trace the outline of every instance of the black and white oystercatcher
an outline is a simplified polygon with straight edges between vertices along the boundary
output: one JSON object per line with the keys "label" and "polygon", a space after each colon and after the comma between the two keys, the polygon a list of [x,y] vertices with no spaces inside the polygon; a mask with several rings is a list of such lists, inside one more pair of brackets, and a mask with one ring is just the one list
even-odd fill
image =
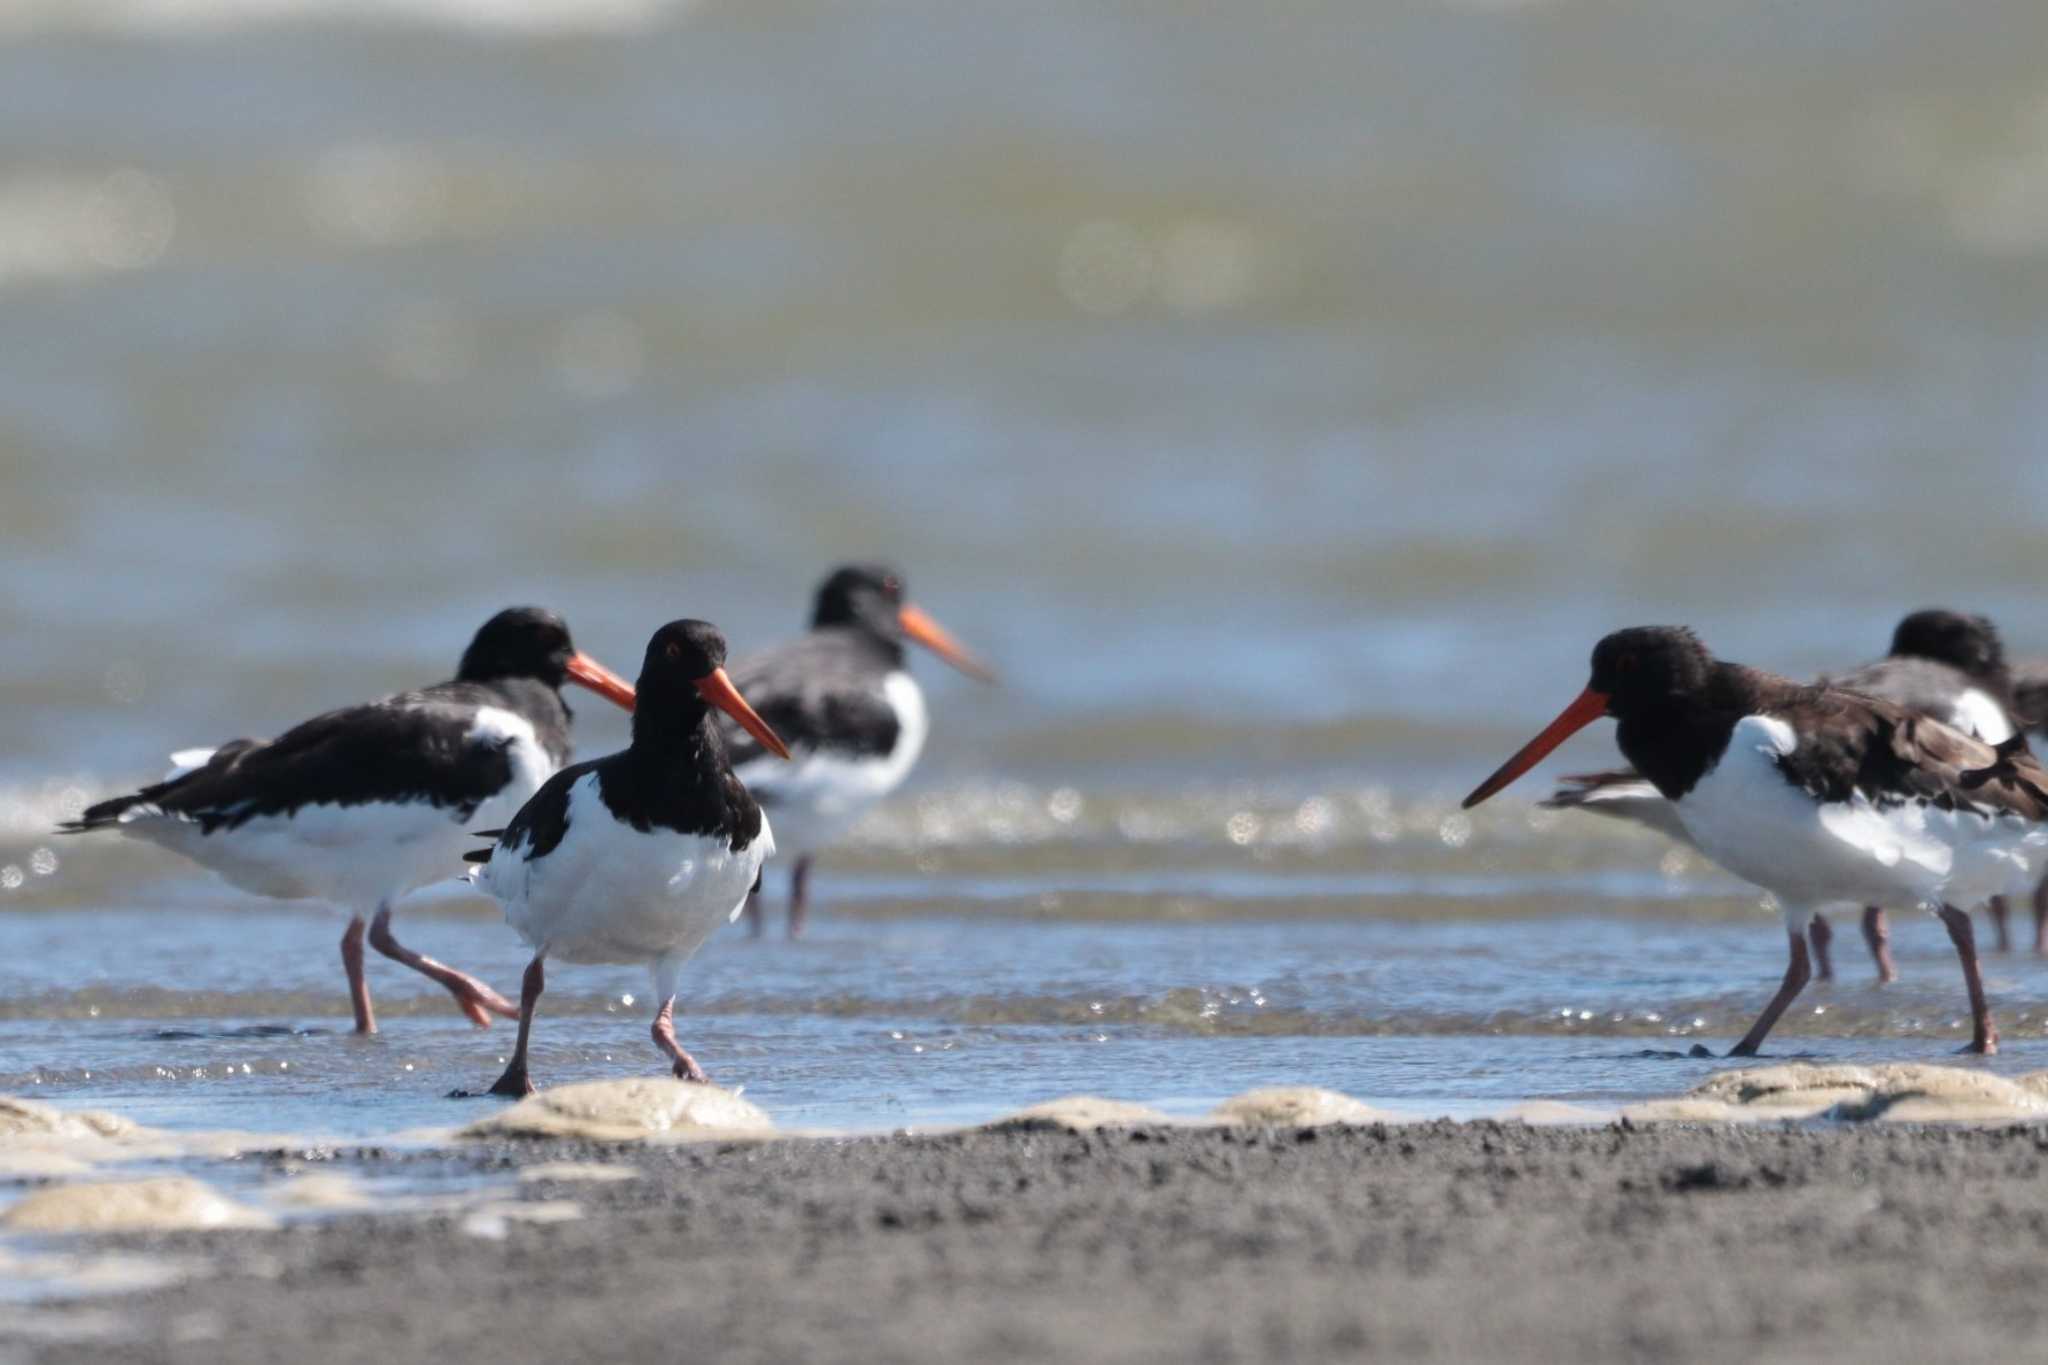
{"label": "black and white oystercatcher", "polygon": [[[793,858],[788,933],[795,937],[803,928],[810,868],[816,853],[836,842],[871,805],[904,782],[920,754],[929,729],[923,692],[908,670],[905,642],[915,640],[970,677],[993,683],[996,676],[921,609],[905,601],[901,575],[883,566],[846,566],[829,575],[818,591],[810,631],[794,641],[738,661],[732,671],[737,684],[791,748],[796,762],[787,766],[765,761],[760,746],[726,726],[740,776],[770,813],[783,855]],[[754,933],[763,930],[759,902],[749,904]]]}
{"label": "black and white oystercatcher", "polygon": [[1893,703],[1847,691],[1806,685],[1714,658],[1688,629],[1645,626],[1610,634],[1594,648],[1589,685],[1559,717],[1464,800],[1469,809],[1506,787],[1579,729],[1606,715],[1618,720],[1617,741],[1626,759],[1670,802],[1690,840],[1719,865],[1770,892],[1783,911],[1791,958],[1781,987],[1732,1055],[1751,1055],[1811,976],[1805,929],[1817,907],[1839,901],[1937,908],[1960,957],[1974,1021],[1971,1052],[1994,1053],[1998,1035],[1984,996],[1970,918],[1956,907],[2030,885],[2048,856],[2048,776],[2018,738],[1996,747]]}
{"label": "black and white oystercatcher", "polygon": [[393,901],[411,890],[449,877],[472,840],[473,823],[516,811],[570,755],[570,713],[558,690],[572,680],[627,708],[634,697],[626,682],[575,649],[563,619],[540,608],[501,611],[478,630],[451,681],[317,716],[270,740],[239,739],[212,750],[186,750],[173,757],[179,766],[165,781],[92,806],[62,832],[113,829],[184,854],[246,891],[277,898],[327,900],[353,913],[341,946],[358,1033],[375,1032],[375,1017],[362,965],[367,916],[369,945],[445,986],[471,1021],[485,1027],[493,1013],[516,1016],[512,1004],[476,978],[402,946],[389,929]]}
{"label": "black and white oystercatcher", "polygon": [[[1942,609],[1927,609],[1910,614],[1897,624],[1887,657],[1843,674],[1818,678],[1818,686],[1841,688],[1890,701],[1993,744],[2005,743],[2017,730],[2012,714],[2013,684],[1998,631],[1986,617]],[[1627,770],[1566,777],[1544,805],[1556,809],[1579,809],[1645,824],[1678,841],[1692,843],[1671,807],[1641,775]],[[1882,983],[1897,979],[1883,907],[1863,907],[1862,931]],[[1829,947],[1833,933],[1824,914],[1816,912],[1807,930],[1816,974],[1823,981],[1833,976]],[[1995,897],[1989,902],[2000,952],[2010,947],[2005,898]]]}
{"label": "black and white oystercatcher", "polygon": [[638,683],[631,744],[622,751],[560,770],[522,807],[491,848],[469,853],[475,882],[503,903],[507,920],[536,951],[524,975],[515,1053],[491,1093],[516,1096],[532,1093],[527,1050],[534,1012],[544,986],[544,962],[551,954],[574,963],[651,963],[657,1012],[651,1033],[681,1079],[704,1081],[704,1072],[676,1040],[672,1011],[681,968],[719,925],[737,917],[775,844],[760,806],[735,774],[711,711],[727,714],[766,752],[787,758],[788,748],[743,698],[725,672],[726,642],[715,626],[682,619],[662,627],[650,641]]}

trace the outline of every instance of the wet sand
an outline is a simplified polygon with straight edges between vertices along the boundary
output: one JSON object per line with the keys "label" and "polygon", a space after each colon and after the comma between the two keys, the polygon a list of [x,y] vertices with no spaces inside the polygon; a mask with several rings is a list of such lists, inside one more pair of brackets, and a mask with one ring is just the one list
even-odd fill
{"label": "wet sand", "polygon": [[[662,1146],[494,1139],[435,1153],[338,1153],[314,1166],[371,1178],[452,1163],[506,1180],[528,1172],[498,1213],[361,1214],[266,1231],[96,1236],[89,1244],[207,1260],[212,1273],[172,1288],[0,1316],[0,1360],[185,1362],[639,1360],[1271,1360],[1352,1357],[1454,1360],[1963,1360],[2031,1352],[2048,1329],[2048,1129],[2033,1125],[1794,1124],[1542,1126],[1486,1122],[1285,1128],[1140,1127],[833,1139],[729,1140]],[[309,1164],[302,1152],[243,1157],[282,1168]]]}

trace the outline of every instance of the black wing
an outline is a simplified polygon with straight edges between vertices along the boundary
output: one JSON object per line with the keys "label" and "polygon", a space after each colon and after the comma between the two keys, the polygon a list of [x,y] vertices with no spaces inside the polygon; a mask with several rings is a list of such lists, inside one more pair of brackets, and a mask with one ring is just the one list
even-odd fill
{"label": "black wing", "polygon": [[[895,749],[901,726],[884,690],[886,677],[898,666],[854,632],[828,629],[812,632],[785,645],[738,661],[729,671],[738,690],[793,751],[830,752],[850,757],[885,756]],[[766,750],[722,713],[716,713],[733,764],[759,759]]]}
{"label": "black wing", "polygon": [[478,837],[496,837],[495,845],[465,853],[464,860],[470,863],[488,862],[497,846],[516,851],[524,846],[526,860],[546,855],[559,844],[569,828],[568,807],[570,791],[575,782],[595,768],[601,760],[591,760],[560,769],[531,796],[502,830],[479,832]]}
{"label": "black wing", "polygon": [[223,747],[202,768],[93,806],[64,829],[71,833],[107,825],[135,806],[146,805],[195,821],[208,833],[264,816],[287,815],[307,805],[351,806],[376,802],[426,802],[466,818],[512,779],[508,741],[472,741],[475,708],[436,689],[322,714],[269,741],[239,741]]}
{"label": "black wing", "polygon": [[1945,810],[1965,810],[1987,815],[2013,815],[2032,821],[2048,820],[2048,775],[2021,739],[1996,747],[1897,704],[1852,693],[1829,691],[1814,695],[1798,715],[1786,715],[1802,738],[1797,748],[1775,760],[1789,782],[1825,802],[1847,801],[1859,794],[1881,808],[1918,800]]}

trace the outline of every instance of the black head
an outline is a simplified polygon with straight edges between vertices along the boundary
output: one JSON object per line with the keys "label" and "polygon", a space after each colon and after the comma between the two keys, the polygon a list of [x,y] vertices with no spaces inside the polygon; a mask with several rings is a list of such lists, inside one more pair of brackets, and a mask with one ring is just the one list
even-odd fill
{"label": "black head", "polygon": [[535,606],[502,610],[481,627],[460,661],[457,681],[488,682],[510,679],[532,679],[556,689],[572,681],[600,694],[628,711],[635,705],[632,687],[600,663],[575,649],[563,618],[552,612]]}
{"label": "black head", "polygon": [[702,727],[711,706],[726,712],[769,751],[787,760],[789,749],[743,698],[724,671],[728,645],[722,633],[707,621],[684,619],[663,625],[649,641],[638,684],[638,705],[634,714],[634,746],[660,747],[663,741]]}
{"label": "black head", "polygon": [[1590,679],[1584,690],[1555,720],[1500,767],[1463,801],[1466,809],[1479,804],[1513,782],[1579,730],[1606,715],[1622,719],[1626,728],[1632,717],[1650,717],[1707,693],[1714,676],[1715,660],[1690,630],[1680,627],[1638,627],[1615,632],[1603,638],[1593,650]]}
{"label": "black head", "polygon": [[1948,665],[1980,681],[2001,681],[2006,673],[2006,661],[1999,632],[1987,617],[1942,609],[1930,609],[1913,612],[1898,623],[1889,652],[1894,657],[1922,658]]}
{"label": "black head", "polygon": [[996,674],[922,609],[906,601],[902,576],[891,568],[875,565],[849,565],[836,570],[819,588],[811,628],[854,628],[880,644],[885,657],[900,665],[906,639],[928,648],[956,669],[983,682],[997,682]]}
{"label": "black head", "polygon": [[505,678],[532,678],[558,688],[568,679],[569,662],[576,653],[565,620],[554,612],[536,607],[515,607],[498,612],[479,629],[462,657],[456,678],[463,681],[488,681]]}
{"label": "black head", "polygon": [[1604,637],[1593,650],[1588,690],[1607,698],[1606,714],[1617,716],[1653,709],[1672,700],[1697,696],[1706,689],[1712,676],[1714,659],[1691,630],[1681,627],[1632,627]]}
{"label": "black head", "polygon": [[901,574],[883,565],[848,565],[835,570],[818,589],[812,621],[813,628],[856,626],[887,640],[900,641],[904,634],[899,617],[906,597]]}
{"label": "black head", "polygon": [[659,686],[668,690],[694,691],[694,684],[720,670],[727,659],[727,643],[722,633],[712,624],[699,620],[685,619],[671,622],[659,629],[649,641],[638,686],[643,696]]}

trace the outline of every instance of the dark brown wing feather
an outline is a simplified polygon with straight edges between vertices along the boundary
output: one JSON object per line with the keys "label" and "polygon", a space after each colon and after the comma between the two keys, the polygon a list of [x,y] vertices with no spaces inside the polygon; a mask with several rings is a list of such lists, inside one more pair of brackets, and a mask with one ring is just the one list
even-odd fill
{"label": "dark brown wing feather", "polygon": [[1786,779],[1823,802],[1845,802],[1859,794],[1881,808],[1917,801],[1942,809],[2013,815],[2032,821],[2048,820],[2048,774],[2021,740],[1996,748],[1934,719],[1889,702],[1843,691],[1807,689],[1794,705],[1772,709],[1802,737],[1796,749],[1776,760]]}

